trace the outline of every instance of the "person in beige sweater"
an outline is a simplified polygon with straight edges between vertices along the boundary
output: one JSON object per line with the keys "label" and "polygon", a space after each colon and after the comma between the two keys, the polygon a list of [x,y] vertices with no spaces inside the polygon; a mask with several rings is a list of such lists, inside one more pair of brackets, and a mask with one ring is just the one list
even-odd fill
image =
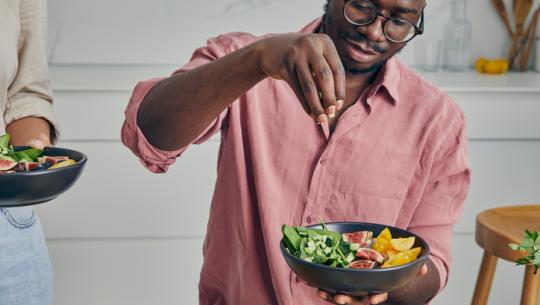
{"label": "person in beige sweater", "polygon": [[[28,145],[40,148],[51,145],[58,137],[58,124],[52,109],[52,93],[45,53],[46,0],[1,0],[0,5],[0,115],[0,135],[6,132],[10,134],[13,145]],[[0,305],[52,305],[52,271],[41,227],[37,215],[32,207],[19,207],[15,208],[0,208]]]}

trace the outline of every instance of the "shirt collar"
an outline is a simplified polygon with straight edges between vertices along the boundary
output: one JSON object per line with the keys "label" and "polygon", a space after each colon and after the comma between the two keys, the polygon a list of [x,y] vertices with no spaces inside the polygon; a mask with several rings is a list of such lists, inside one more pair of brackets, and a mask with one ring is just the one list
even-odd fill
{"label": "shirt collar", "polygon": [[[375,94],[379,91],[381,87],[385,88],[389,95],[394,105],[398,104],[399,96],[399,89],[401,67],[402,63],[395,55],[386,62],[384,66],[379,72],[374,82],[373,91],[368,95],[370,96]],[[313,33],[317,31],[320,27],[322,21],[322,17],[319,17],[304,27],[298,32],[303,33]]]}

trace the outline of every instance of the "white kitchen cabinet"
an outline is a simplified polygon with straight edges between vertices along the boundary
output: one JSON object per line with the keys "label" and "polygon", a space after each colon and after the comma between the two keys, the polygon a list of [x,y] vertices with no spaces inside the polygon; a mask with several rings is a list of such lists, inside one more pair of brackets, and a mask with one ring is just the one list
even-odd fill
{"label": "white kitchen cabinet", "polygon": [[[142,167],[137,160],[119,141],[123,113],[135,81],[169,74],[175,66],[51,66],[56,99],[55,107],[63,127],[61,146],[71,147],[87,153],[89,158],[87,168],[77,184],[58,199],[38,207],[48,242],[55,272],[56,305],[89,304],[97,305],[116,304],[187,304],[197,304],[198,271],[202,261],[201,249],[215,177],[218,136],[203,145],[191,147],[164,176],[151,174]],[[473,170],[472,183],[463,218],[456,228],[453,251],[454,263],[448,287],[432,304],[437,305],[466,304],[470,302],[482,251],[474,242],[475,217],[480,211],[492,207],[511,204],[540,203],[540,73],[510,74],[499,76],[483,76],[472,72],[423,74],[428,79],[444,88],[461,106],[467,116],[471,163]],[[502,305],[518,302],[522,278],[521,269],[502,262],[496,276],[489,304]]]}

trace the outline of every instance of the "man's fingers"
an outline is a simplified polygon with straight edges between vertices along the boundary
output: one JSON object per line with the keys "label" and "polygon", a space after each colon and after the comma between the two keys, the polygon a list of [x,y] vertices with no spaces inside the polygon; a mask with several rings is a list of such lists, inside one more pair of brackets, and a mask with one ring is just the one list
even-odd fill
{"label": "man's fingers", "polygon": [[339,294],[334,296],[334,300],[336,304],[353,304],[353,300],[352,297],[345,295],[339,295]]}
{"label": "man's fingers", "polygon": [[420,269],[418,273],[419,276],[423,276],[423,275],[427,274],[428,270],[428,267],[425,263]]}
{"label": "man's fingers", "polygon": [[301,85],[300,84],[296,76],[296,74],[293,70],[292,76],[285,78],[285,79],[289,84],[292,89],[300,102],[301,105],[304,109],[306,113],[311,115],[311,110],[308,105],[307,101],[304,96]]}
{"label": "man's fingers", "polygon": [[321,55],[311,59],[310,63],[314,76],[316,83],[321,95],[320,98],[321,98],[323,107],[329,117],[332,118],[335,116],[336,106],[336,99],[334,85],[334,77],[332,71],[329,66],[325,59]]}
{"label": "man's fingers", "polygon": [[346,79],[345,70],[335,47],[333,43],[329,43],[326,47],[324,56],[332,72],[333,76],[335,95],[337,101],[337,107],[339,111],[343,104],[345,98],[346,86]]}
{"label": "man's fingers", "polygon": [[383,294],[374,295],[369,298],[369,303],[372,304],[379,304],[384,302],[388,299],[388,295],[387,293],[383,293]]}
{"label": "man's fingers", "polygon": [[[322,299],[334,304],[353,305],[366,305],[370,304],[371,298],[366,297],[358,298],[346,295],[340,294],[333,295],[325,291],[318,289],[318,296]],[[380,295],[379,294],[381,302],[383,302],[387,299],[385,297],[383,301],[383,296],[388,294]]]}
{"label": "man's fingers", "polygon": [[318,290],[318,295],[321,299],[328,300],[329,296],[330,295],[326,292],[322,290]]}
{"label": "man's fingers", "polygon": [[316,83],[315,82],[310,69],[305,63],[305,65],[299,64],[296,69],[297,77],[302,89],[303,94],[312,113],[318,118],[318,122],[321,123],[327,122],[328,119],[325,111],[322,106],[320,101]]}

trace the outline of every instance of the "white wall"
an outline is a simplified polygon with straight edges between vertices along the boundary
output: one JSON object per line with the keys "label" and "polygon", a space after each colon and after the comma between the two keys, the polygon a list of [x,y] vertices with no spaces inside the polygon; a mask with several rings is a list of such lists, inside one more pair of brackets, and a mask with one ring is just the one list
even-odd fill
{"label": "white wall", "polygon": [[[322,14],[323,0],[229,0],[207,1],[179,0],[49,0],[49,58],[51,63],[60,64],[70,63],[101,64],[178,64],[185,62],[196,47],[202,45],[206,38],[225,32],[236,31],[244,31],[260,34],[271,32],[295,31]],[[484,0],[468,0],[468,16],[473,28],[473,59],[481,56],[494,57],[505,56],[509,43],[509,39],[490,1]],[[443,38],[443,28],[450,15],[450,0],[429,0],[426,12],[426,34],[416,40],[435,38],[439,39]],[[414,40],[412,46],[405,49],[402,55],[409,64],[414,64]]]}

